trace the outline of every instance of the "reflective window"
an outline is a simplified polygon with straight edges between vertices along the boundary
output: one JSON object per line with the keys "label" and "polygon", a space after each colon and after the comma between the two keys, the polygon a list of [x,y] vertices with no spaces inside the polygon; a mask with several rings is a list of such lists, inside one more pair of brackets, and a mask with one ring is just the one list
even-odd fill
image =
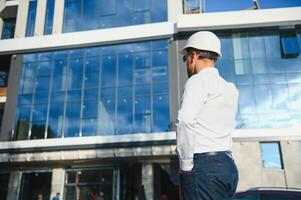
{"label": "reflective window", "polygon": [[29,3],[28,15],[27,20],[26,33],[26,37],[29,37],[34,35],[36,13],[37,7],[37,0],[30,0]]}
{"label": "reflective window", "polygon": [[299,45],[297,38],[296,33],[292,31],[284,31],[286,32],[281,32],[281,41],[282,53],[282,57],[287,58],[289,58],[298,57],[298,56],[301,52],[301,48]]}
{"label": "reflective window", "polygon": [[65,189],[65,196],[67,200],[78,199],[114,199],[118,198],[116,195],[119,188],[115,186],[119,179],[118,174],[118,169],[109,168],[105,169],[79,169],[69,170],[66,172]]}
{"label": "reflective window", "polygon": [[7,199],[8,189],[9,180],[10,174],[8,173],[0,173],[0,198],[1,200],[5,200]]}
{"label": "reflective window", "polygon": [[23,55],[22,73],[21,77],[14,133],[16,140],[51,138],[105,135],[160,132],[169,131],[169,112],[168,57],[168,45],[167,40],[156,40],[136,43],[77,49],[66,51],[47,52]]}
{"label": "reflective window", "polygon": [[9,39],[14,38],[15,31],[16,19],[17,18],[4,18],[3,21],[3,26],[1,39]]}
{"label": "reflective window", "polygon": [[294,7],[301,6],[301,2],[298,0],[283,1],[279,1],[275,2],[270,0],[246,0],[242,1],[238,0],[228,0],[226,4],[222,4],[221,5],[220,0],[185,0],[184,3],[184,8],[185,8],[184,12],[187,14],[191,14],[203,12],[215,12],[230,11],[247,10],[260,9],[275,8],[290,7]]}
{"label": "reflective window", "polygon": [[143,24],[167,21],[167,0],[143,0],[145,1],[137,0],[122,0],[124,1],[112,0],[108,1],[102,0],[65,0],[64,18],[63,27],[63,32],[70,32],[79,31],[90,30],[114,27],[126,26],[138,24]]}
{"label": "reflective window", "polygon": [[45,19],[44,35],[52,34],[53,23],[54,9],[55,0],[47,0],[46,14]]}
{"label": "reflective window", "polygon": [[275,142],[274,143],[270,142],[272,143],[260,143],[261,153],[262,164],[264,168],[272,168],[281,169],[283,168],[282,164],[282,160],[281,156],[280,147],[279,143]]}
{"label": "reflective window", "polygon": [[[217,61],[217,66],[222,77],[231,82],[235,83],[239,91],[239,106],[236,124],[236,128],[267,128],[300,127],[300,117],[297,113],[301,111],[300,102],[301,86],[300,88],[301,72],[301,60],[299,54],[287,54],[283,57],[284,49],[283,45],[287,45],[287,49],[292,49],[299,45],[299,28],[293,30],[272,30],[237,32],[228,33],[224,32],[220,34],[222,46],[223,57]],[[294,35],[294,39],[288,39],[287,44],[283,44],[285,35]]]}
{"label": "reflective window", "polygon": [[21,183],[19,197],[18,199],[22,200],[41,199],[50,199],[51,185],[52,173],[50,172],[32,172],[30,173],[23,173]]}

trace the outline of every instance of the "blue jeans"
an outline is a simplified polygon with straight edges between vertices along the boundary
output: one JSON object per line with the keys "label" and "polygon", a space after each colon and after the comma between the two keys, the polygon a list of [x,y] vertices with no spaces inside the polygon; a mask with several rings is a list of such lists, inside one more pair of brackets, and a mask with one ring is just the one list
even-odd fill
{"label": "blue jeans", "polygon": [[230,153],[220,152],[215,155],[210,155],[205,153],[199,154],[194,154],[194,166],[192,170],[188,172],[180,172],[180,177],[181,191],[183,196],[183,200],[231,200],[235,193],[237,187],[238,179],[238,172],[235,164]]}

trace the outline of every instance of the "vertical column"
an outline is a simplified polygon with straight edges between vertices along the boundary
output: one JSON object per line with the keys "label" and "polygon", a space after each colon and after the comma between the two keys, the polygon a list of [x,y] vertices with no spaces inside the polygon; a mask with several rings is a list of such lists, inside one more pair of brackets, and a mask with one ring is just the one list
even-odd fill
{"label": "vertical column", "polygon": [[22,173],[17,171],[15,172],[11,172],[10,175],[8,187],[7,199],[9,200],[12,199],[18,199],[19,193],[19,192],[21,185]]}
{"label": "vertical column", "polygon": [[167,9],[168,15],[168,21],[176,21],[178,15],[182,15],[183,13],[183,0],[167,0],[167,7],[168,11]]}
{"label": "vertical column", "polygon": [[37,11],[36,15],[35,28],[34,35],[43,35],[44,30],[45,18],[46,12],[47,0],[38,0],[37,3]]}
{"label": "vertical column", "polygon": [[29,0],[20,0],[19,3],[16,22],[15,34],[15,38],[20,38],[25,37],[27,21],[28,10],[29,6]]}
{"label": "vertical column", "polygon": [[147,200],[152,200],[154,199],[154,195],[153,178],[153,167],[151,163],[143,163],[142,166],[142,185],[144,186],[145,194]]}
{"label": "vertical column", "polygon": [[8,141],[12,139],[12,133],[14,125],[14,120],[16,111],[18,95],[19,85],[21,74],[21,55],[12,55],[11,62],[10,70],[8,79],[7,96],[2,122],[0,138],[0,141]]}
{"label": "vertical column", "polygon": [[170,116],[171,126],[172,130],[175,130],[175,124],[178,110],[180,106],[181,100],[182,91],[183,91],[185,83],[187,79],[186,65],[184,64],[182,60],[182,56],[179,52],[179,48],[180,49],[185,45],[186,41],[185,39],[180,39],[176,37],[172,39],[171,39],[169,43],[169,94]]}
{"label": "vertical column", "polygon": [[0,40],[2,37],[3,25],[4,23],[2,18],[0,18]]}
{"label": "vertical column", "polygon": [[62,199],[63,195],[63,188],[64,182],[65,172],[63,168],[55,168],[54,170],[53,168],[52,175],[51,192],[51,199],[55,196],[57,192],[60,192],[60,199]]}
{"label": "vertical column", "polygon": [[58,34],[62,33],[63,25],[64,9],[65,0],[56,0],[55,3],[54,13],[53,20],[53,34]]}

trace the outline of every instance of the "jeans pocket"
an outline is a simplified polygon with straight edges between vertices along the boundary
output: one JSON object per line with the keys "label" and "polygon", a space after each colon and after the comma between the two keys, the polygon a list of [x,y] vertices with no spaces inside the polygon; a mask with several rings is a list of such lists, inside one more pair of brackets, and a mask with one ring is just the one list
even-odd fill
{"label": "jeans pocket", "polygon": [[229,198],[234,196],[237,187],[238,179],[238,175],[234,173],[233,174],[229,173],[207,173],[208,180],[211,187],[220,194],[224,195],[224,198]]}

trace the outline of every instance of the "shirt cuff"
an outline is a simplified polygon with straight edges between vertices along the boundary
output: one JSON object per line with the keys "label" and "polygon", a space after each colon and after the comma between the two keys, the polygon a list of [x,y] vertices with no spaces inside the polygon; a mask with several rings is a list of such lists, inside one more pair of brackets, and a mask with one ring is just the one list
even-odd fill
{"label": "shirt cuff", "polygon": [[178,159],[180,160],[179,162],[181,170],[186,171],[191,171],[192,169],[194,164],[192,159],[188,159],[186,160]]}

